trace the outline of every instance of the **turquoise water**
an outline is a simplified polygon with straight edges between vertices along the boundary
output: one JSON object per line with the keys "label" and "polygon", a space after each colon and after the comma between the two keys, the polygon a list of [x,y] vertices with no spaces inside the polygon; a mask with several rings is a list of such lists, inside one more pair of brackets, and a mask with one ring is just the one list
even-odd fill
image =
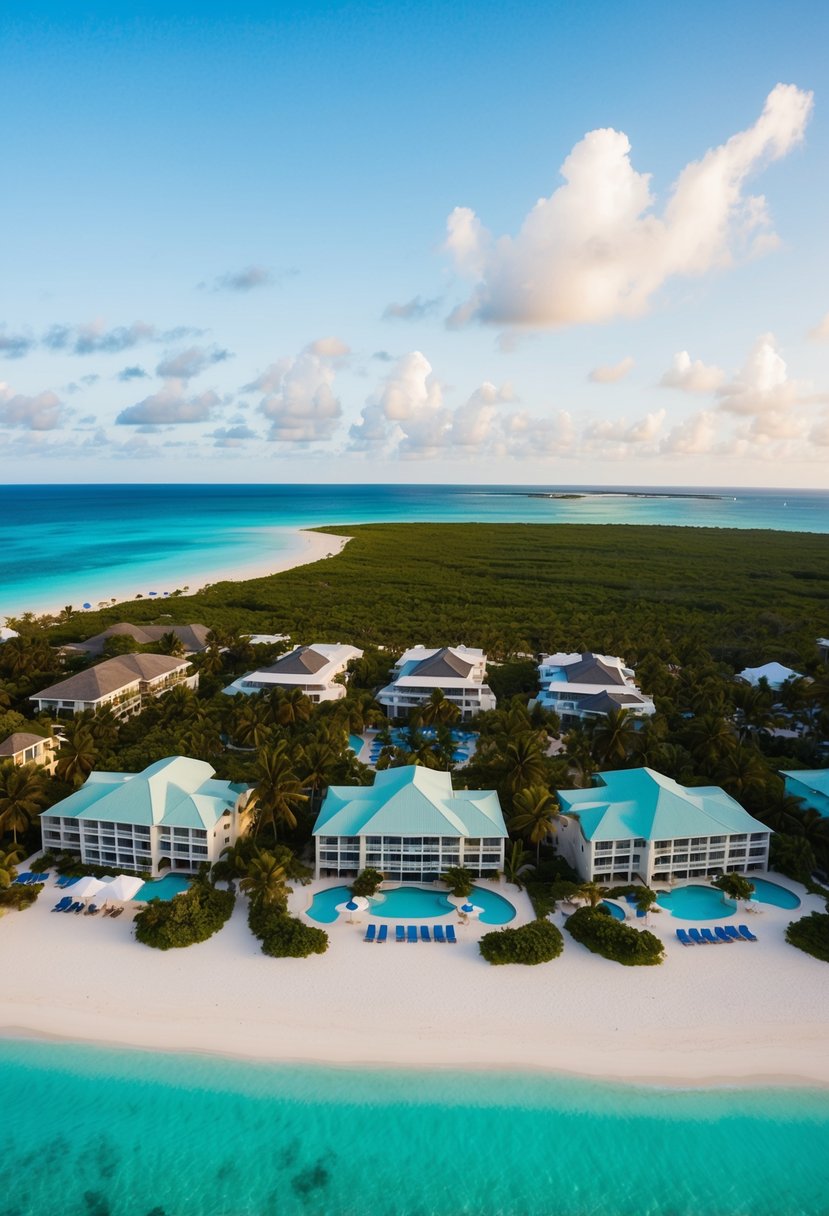
{"label": "turquoise water", "polygon": [[135,901],[144,902],[154,899],[168,900],[188,889],[192,880],[179,875],[170,874],[160,879],[145,883],[138,891],[134,897]]}
{"label": "turquoise water", "polygon": [[[736,902],[726,901],[719,890],[707,886],[691,885],[658,896],[657,902],[675,917],[688,920],[719,920],[732,916],[737,910]],[[754,898],[760,902],[787,909],[800,907],[800,899],[787,889],[769,881],[749,876],[755,888]]]}
{"label": "turquoise water", "polygon": [[621,920],[625,920],[626,916],[624,910],[617,904],[611,901],[602,901],[600,906],[606,910],[615,918]]}
{"label": "turquoise water", "polygon": [[[382,893],[372,899],[367,915],[384,919],[433,919],[448,916],[457,911],[443,892],[413,887],[399,887]],[[489,889],[474,886],[471,900],[474,905],[483,908],[479,921],[486,924],[499,925],[509,923],[516,915],[515,909],[509,901]],[[316,893],[307,912],[308,917],[320,923],[332,923],[339,918],[335,908],[350,899],[350,892],[347,886],[336,886]]]}
{"label": "turquoise water", "polygon": [[800,907],[801,901],[795,894],[780,885],[759,878],[749,877],[755,888],[754,897],[758,901],[786,909],[794,909]]}
{"label": "turquoise water", "polygon": [[119,1052],[71,1045],[4,1041],[0,1043],[0,1109],[15,1115],[0,1122],[0,1210],[6,1216],[458,1216],[824,1216],[827,1210],[829,1097],[824,1090],[673,1091],[604,1085],[551,1076],[273,1067],[196,1057]]}
{"label": "turquoise water", "polygon": [[573,500],[529,496],[556,487],[392,486],[113,485],[109,486],[0,486],[0,616],[33,608],[97,602],[108,597],[159,594],[208,581],[219,573],[259,565],[293,551],[297,541],[279,528],[386,521],[565,522],[656,524],[829,532],[829,492],[721,489],[709,497],[677,497],[678,490],[667,491],[670,496],[632,497],[621,490],[609,495],[590,494]]}
{"label": "turquoise water", "polygon": [[[452,741],[455,745],[452,758],[455,763],[462,763],[468,761],[476,751],[478,737],[477,732],[471,732],[458,729],[451,730]],[[389,732],[392,744],[398,747],[406,748],[408,744],[407,730],[400,728],[395,728]],[[384,745],[376,736],[372,741],[369,756],[370,763],[375,763],[383,749]],[[431,727],[420,728],[419,734],[426,740],[434,740],[437,734],[436,728]]]}

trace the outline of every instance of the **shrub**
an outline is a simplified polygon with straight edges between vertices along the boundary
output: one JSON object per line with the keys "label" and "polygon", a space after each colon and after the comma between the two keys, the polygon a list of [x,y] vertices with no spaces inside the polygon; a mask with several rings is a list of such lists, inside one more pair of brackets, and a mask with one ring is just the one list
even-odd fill
{"label": "shrub", "polygon": [[474,874],[464,867],[457,866],[448,868],[441,876],[442,881],[449,887],[450,894],[457,898],[467,898],[471,896],[474,885]]}
{"label": "shrub", "polygon": [[351,894],[355,896],[371,897],[376,893],[384,880],[384,875],[373,867],[367,867],[359,874],[350,888]]}
{"label": "shrub", "polygon": [[815,912],[789,924],[786,931],[786,939],[790,944],[822,961],[829,962],[829,914]]}
{"label": "shrub", "polygon": [[328,948],[328,936],[325,931],[308,925],[279,908],[268,907],[260,901],[251,901],[248,919],[250,930],[261,942],[262,952],[272,957],[306,957],[311,954],[323,954]]}
{"label": "shrub", "polygon": [[43,889],[43,884],[30,885],[26,884],[14,884],[6,888],[0,889],[0,907],[15,908],[19,910],[23,910],[35,902],[39,894]]}
{"label": "shrub", "polygon": [[660,940],[647,930],[638,930],[615,919],[602,907],[585,907],[578,910],[567,919],[566,927],[575,940],[586,946],[590,951],[626,966],[660,964],[664,957],[664,947]]}
{"label": "shrub", "polygon": [[719,889],[729,898],[735,900],[749,900],[752,896],[755,889],[753,884],[743,875],[736,873],[727,873],[713,881],[713,885]]}
{"label": "shrub", "polygon": [[817,863],[814,851],[809,841],[804,837],[790,836],[776,832],[771,837],[769,864],[770,868],[806,885],[817,867]]}
{"label": "shrub", "polygon": [[540,919],[518,928],[507,928],[485,934],[479,941],[480,954],[492,965],[512,964],[535,965],[558,958],[563,949],[563,937],[558,928],[548,921]]}
{"label": "shrub", "polygon": [[188,890],[169,901],[151,900],[135,918],[136,939],[142,943],[162,950],[184,947],[206,940],[222,928],[231,915],[236,900],[232,893],[214,888],[206,881],[199,879]]}

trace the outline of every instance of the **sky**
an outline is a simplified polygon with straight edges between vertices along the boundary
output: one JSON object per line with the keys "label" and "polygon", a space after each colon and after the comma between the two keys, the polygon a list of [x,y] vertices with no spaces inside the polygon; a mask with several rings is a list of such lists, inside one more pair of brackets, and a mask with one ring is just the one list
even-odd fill
{"label": "sky", "polygon": [[250,3],[38,4],[0,12],[0,167],[0,479],[6,482],[360,482],[829,487],[829,5],[802,2],[586,3]]}

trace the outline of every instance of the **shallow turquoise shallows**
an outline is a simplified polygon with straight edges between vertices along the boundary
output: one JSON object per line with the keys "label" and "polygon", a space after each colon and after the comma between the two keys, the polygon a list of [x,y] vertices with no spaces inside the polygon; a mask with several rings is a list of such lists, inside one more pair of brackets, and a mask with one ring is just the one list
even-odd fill
{"label": "shallow turquoise shallows", "polygon": [[[367,915],[385,919],[434,919],[447,916],[457,911],[443,892],[415,887],[400,887],[381,893],[371,900]],[[513,905],[497,893],[485,888],[475,887],[470,898],[474,905],[483,909],[479,919],[484,924],[500,925],[509,923],[517,915]],[[338,919],[336,907],[348,901],[351,895],[347,886],[338,886],[323,890],[315,895],[307,912],[310,918],[321,923],[332,923]]]}
{"label": "shallow turquoise shallows", "polygon": [[134,897],[135,901],[146,902],[153,899],[168,900],[188,889],[192,880],[183,876],[170,874],[158,880],[145,883]]}
{"label": "shallow turquoise shallows", "polygon": [[829,1094],[820,1090],[676,1091],[604,1085],[551,1076],[267,1066],[226,1060],[0,1040],[0,1109],[14,1114],[0,1123],[3,1216],[297,1216],[639,1216],[826,1216]]}
{"label": "shallow turquoise shallows", "polygon": [[[737,911],[736,902],[726,899],[718,889],[706,886],[691,885],[675,889],[669,893],[660,894],[657,902],[675,917],[687,920],[714,920],[727,918]],[[755,888],[754,897],[757,901],[787,909],[800,907],[800,899],[787,889],[769,881],[748,876]]]}

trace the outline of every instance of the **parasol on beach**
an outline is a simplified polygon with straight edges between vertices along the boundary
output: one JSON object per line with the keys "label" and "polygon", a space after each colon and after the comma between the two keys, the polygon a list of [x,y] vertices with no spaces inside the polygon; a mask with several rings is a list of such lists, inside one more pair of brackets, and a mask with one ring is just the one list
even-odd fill
{"label": "parasol on beach", "polygon": [[483,908],[467,901],[458,907],[458,912],[465,920],[476,919],[483,912]]}
{"label": "parasol on beach", "polygon": [[362,896],[352,896],[347,902],[337,905],[335,910],[340,914],[347,914],[349,923],[351,923],[355,912],[365,911],[369,907],[369,903],[368,899]]}

